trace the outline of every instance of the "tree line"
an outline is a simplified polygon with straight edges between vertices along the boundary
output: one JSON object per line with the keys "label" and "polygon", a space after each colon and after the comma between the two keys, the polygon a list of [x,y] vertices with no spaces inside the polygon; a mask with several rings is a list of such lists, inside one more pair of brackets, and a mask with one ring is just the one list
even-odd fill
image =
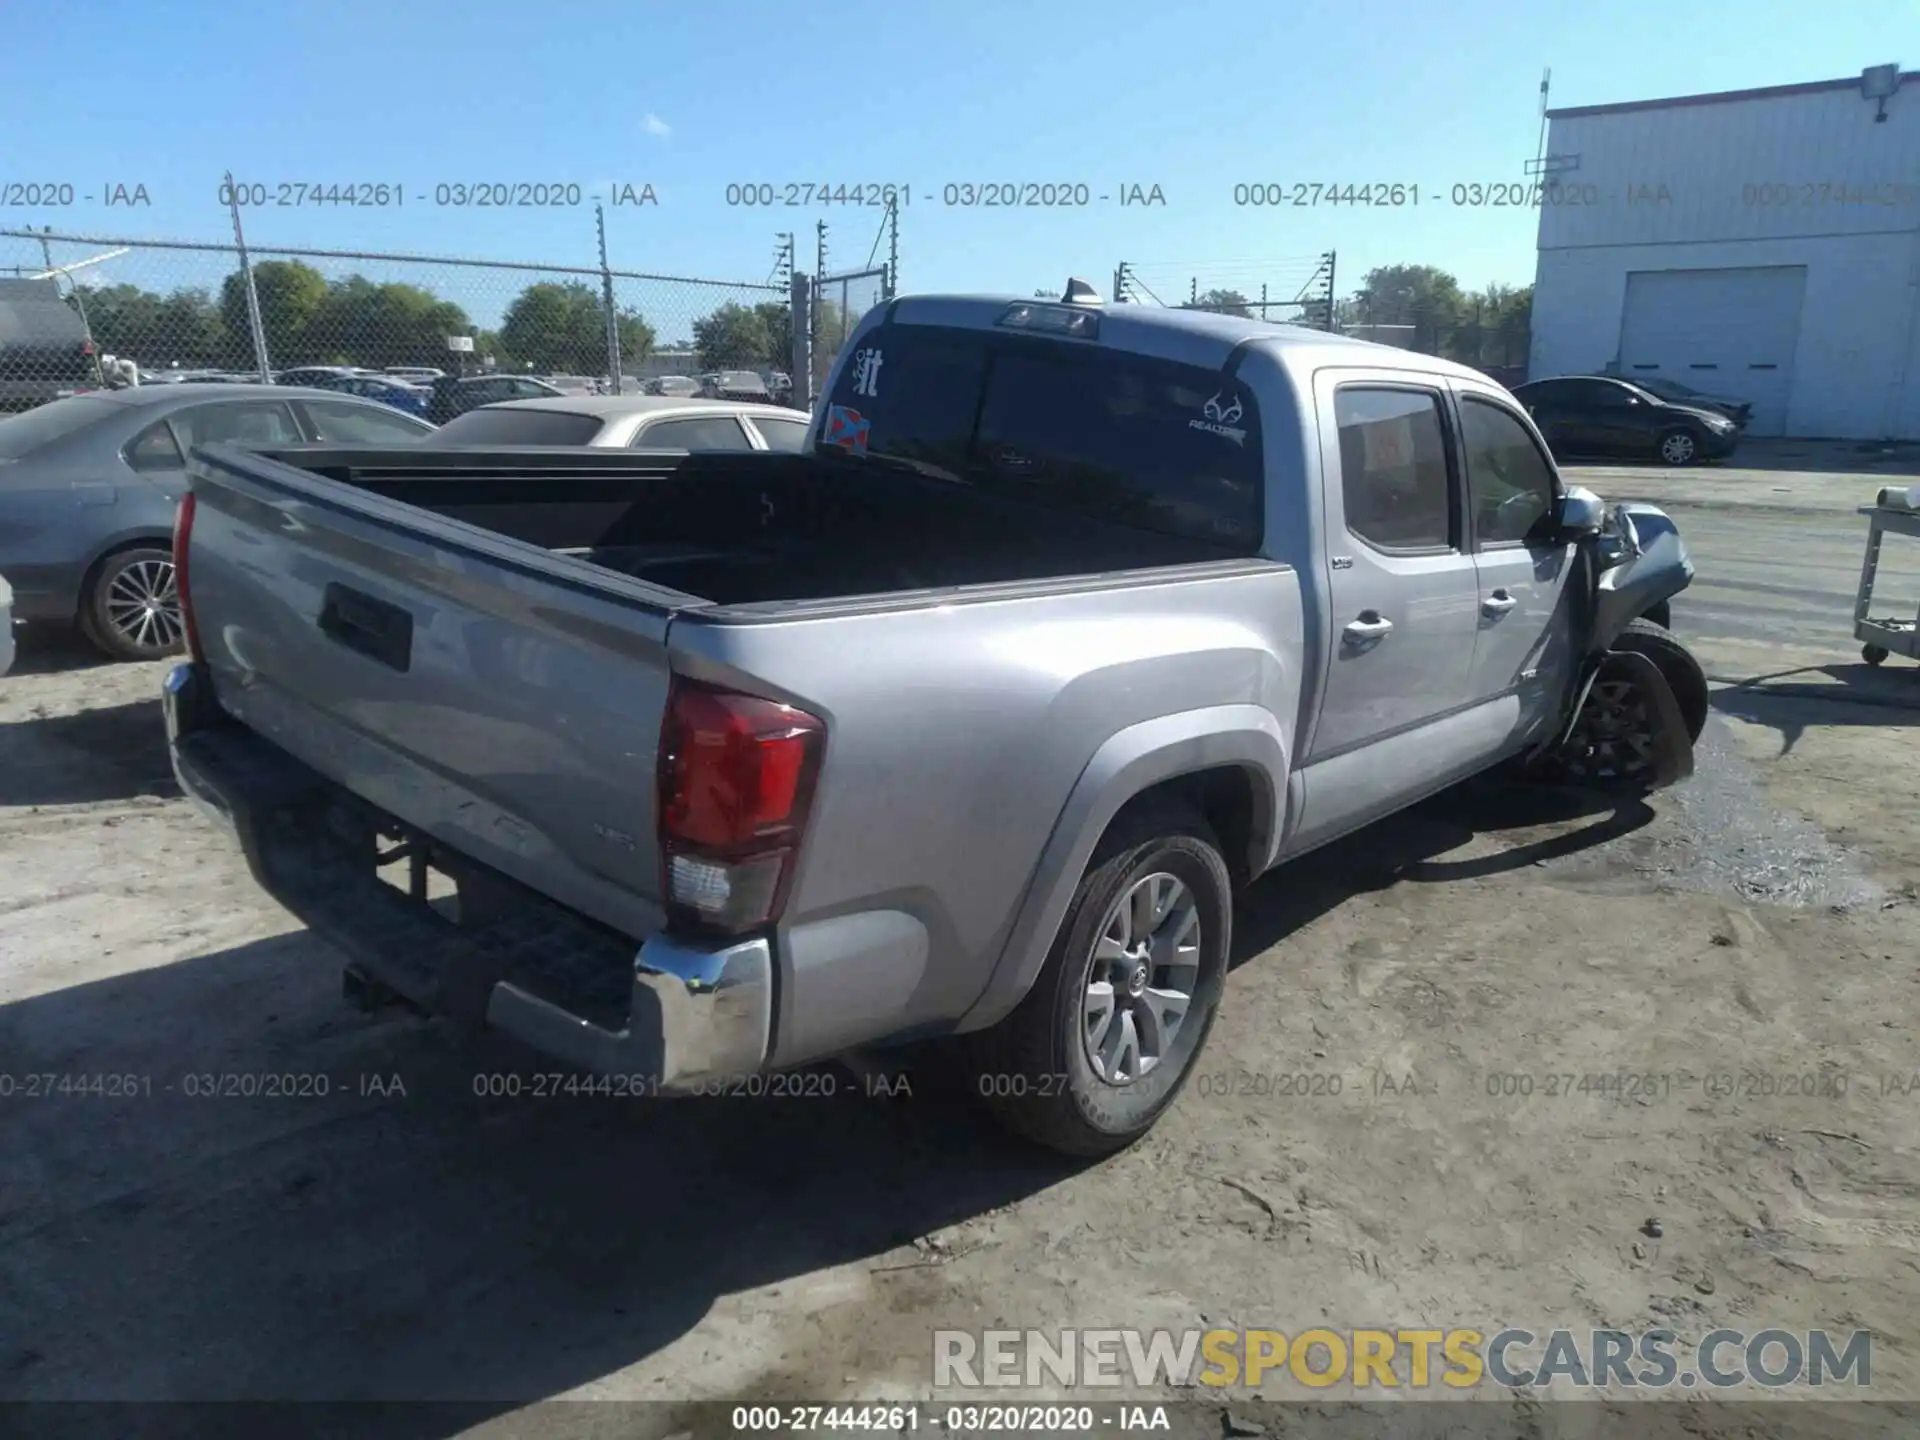
{"label": "tree line", "polygon": [[[415,284],[374,282],[358,275],[332,281],[304,262],[272,260],[254,264],[254,280],[269,356],[275,368],[321,364],[365,366],[446,366],[448,336],[472,336],[475,360],[490,357],[498,368],[561,374],[603,375],[607,368],[607,312],[600,290],[582,281],[528,284],[506,307],[497,330],[478,327],[461,306]],[[162,295],[128,283],[84,289],[78,296],[98,350],[135,359],[144,366],[251,370],[255,363],[244,283],[237,270],[225,277],[217,293],[187,286]],[[731,301],[691,326],[699,368],[787,368],[792,351],[790,308],[780,301],[744,306]],[[636,309],[619,308],[615,315],[623,366],[645,360],[657,346],[656,330]]]}
{"label": "tree line", "polygon": [[[1476,292],[1465,291],[1453,275],[1436,267],[1423,265],[1393,265],[1372,269],[1354,293],[1333,303],[1333,322],[1338,330],[1377,325],[1412,327],[1407,348],[1488,370],[1523,367],[1528,361],[1532,288],[1493,283]],[[1247,296],[1231,289],[1211,289],[1183,306],[1251,317],[1258,312]]]}

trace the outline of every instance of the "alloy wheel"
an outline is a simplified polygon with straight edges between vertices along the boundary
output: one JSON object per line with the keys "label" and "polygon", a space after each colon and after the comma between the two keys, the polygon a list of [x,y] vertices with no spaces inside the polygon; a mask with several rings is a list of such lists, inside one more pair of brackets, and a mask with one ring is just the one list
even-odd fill
{"label": "alloy wheel", "polygon": [[1188,887],[1174,875],[1158,871],[1133,882],[1112,905],[1093,948],[1084,995],[1082,1036],[1087,1058],[1095,1075],[1110,1085],[1128,1085],[1152,1072],[1169,1055],[1193,1002],[1200,971],[1202,933],[1197,902]]}
{"label": "alloy wheel", "polygon": [[1656,730],[1654,713],[1644,693],[1632,680],[1602,680],[1595,682],[1582,709],[1568,746],[1568,769],[1578,778],[1609,781],[1629,781],[1644,775],[1653,768]]}
{"label": "alloy wheel", "polygon": [[105,618],[116,634],[128,644],[141,649],[166,650],[179,646],[184,634],[173,563],[156,559],[142,559],[125,566],[111,580],[104,599]]}

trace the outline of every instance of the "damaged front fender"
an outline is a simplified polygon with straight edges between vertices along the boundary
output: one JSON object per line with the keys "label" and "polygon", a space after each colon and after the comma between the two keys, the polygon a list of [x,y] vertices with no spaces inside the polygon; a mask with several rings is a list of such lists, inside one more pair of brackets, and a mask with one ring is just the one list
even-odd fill
{"label": "damaged front fender", "polygon": [[1695,567],[1674,523],[1658,506],[1627,502],[1612,507],[1606,530],[1598,541],[1603,562],[1597,580],[1587,652],[1590,656],[1608,652],[1629,623],[1691,585]]}

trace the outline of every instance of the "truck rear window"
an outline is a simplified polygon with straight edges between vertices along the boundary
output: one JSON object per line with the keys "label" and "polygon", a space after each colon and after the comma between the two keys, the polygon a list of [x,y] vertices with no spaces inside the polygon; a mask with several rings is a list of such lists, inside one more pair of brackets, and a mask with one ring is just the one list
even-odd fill
{"label": "truck rear window", "polygon": [[916,326],[887,326],[874,331],[837,378],[821,439],[850,453],[892,456],[934,466],[952,478],[1051,508],[1251,552],[1261,540],[1262,457],[1258,417],[1250,394],[1217,372],[1081,343]]}

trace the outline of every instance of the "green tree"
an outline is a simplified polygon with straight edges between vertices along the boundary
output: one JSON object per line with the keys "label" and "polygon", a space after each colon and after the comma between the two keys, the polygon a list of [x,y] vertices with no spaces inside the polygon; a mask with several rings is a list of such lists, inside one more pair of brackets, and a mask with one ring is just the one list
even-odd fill
{"label": "green tree", "polygon": [[759,307],[749,308],[729,300],[708,316],[694,321],[692,329],[698,365],[704,370],[757,368],[765,364],[773,346],[766,315]]}
{"label": "green tree", "polygon": [[306,327],[306,350],[317,363],[351,364],[377,368],[402,364],[442,366],[447,359],[446,337],[472,333],[471,321],[460,307],[416,286],[395,283],[377,284],[357,275],[329,285],[323,300]]}
{"label": "green tree", "polygon": [[753,309],[766,331],[768,339],[764,362],[768,367],[782,371],[790,371],[792,364],[792,306],[787,302],[767,301],[756,304]]}
{"label": "green tree", "polygon": [[147,369],[179,363],[184,366],[207,366],[222,363],[225,337],[220,311],[206,291],[183,289],[164,296],[127,284],[84,289],[82,297],[91,332],[100,351],[131,358]]}
{"label": "green tree", "polygon": [[1413,325],[1413,350],[1440,355],[1459,323],[1464,299],[1456,277],[1436,267],[1421,265],[1393,265],[1370,270],[1355,296],[1361,324]]}
{"label": "green tree", "polygon": [[[253,265],[254,283],[270,358],[276,368],[311,362],[306,329],[323,303],[328,289],[326,280],[316,269],[298,261],[264,261]],[[237,270],[224,280],[219,307],[227,343],[227,363],[237,368],[250,368],[255,364],[243,275]]]}
{"label": "green tree", "polygon": [[[605,375],[608,363],[605,309],[600,295],[587,284],[540,282],[526,288],[508,307],[497,336],[502,351],[495,351],[502,368],[531,366],[539,372]],[[655,332],[636,311],[622,310],[616,316],[623,365],[642,360],[654,349]]]}
{"label": "green tree", "polygon": [[1198,309],[1245,318],[1254,318],[1248,297],[1235,290],[1216,288],[1200,294],[1197,299],[1182,308]]}

